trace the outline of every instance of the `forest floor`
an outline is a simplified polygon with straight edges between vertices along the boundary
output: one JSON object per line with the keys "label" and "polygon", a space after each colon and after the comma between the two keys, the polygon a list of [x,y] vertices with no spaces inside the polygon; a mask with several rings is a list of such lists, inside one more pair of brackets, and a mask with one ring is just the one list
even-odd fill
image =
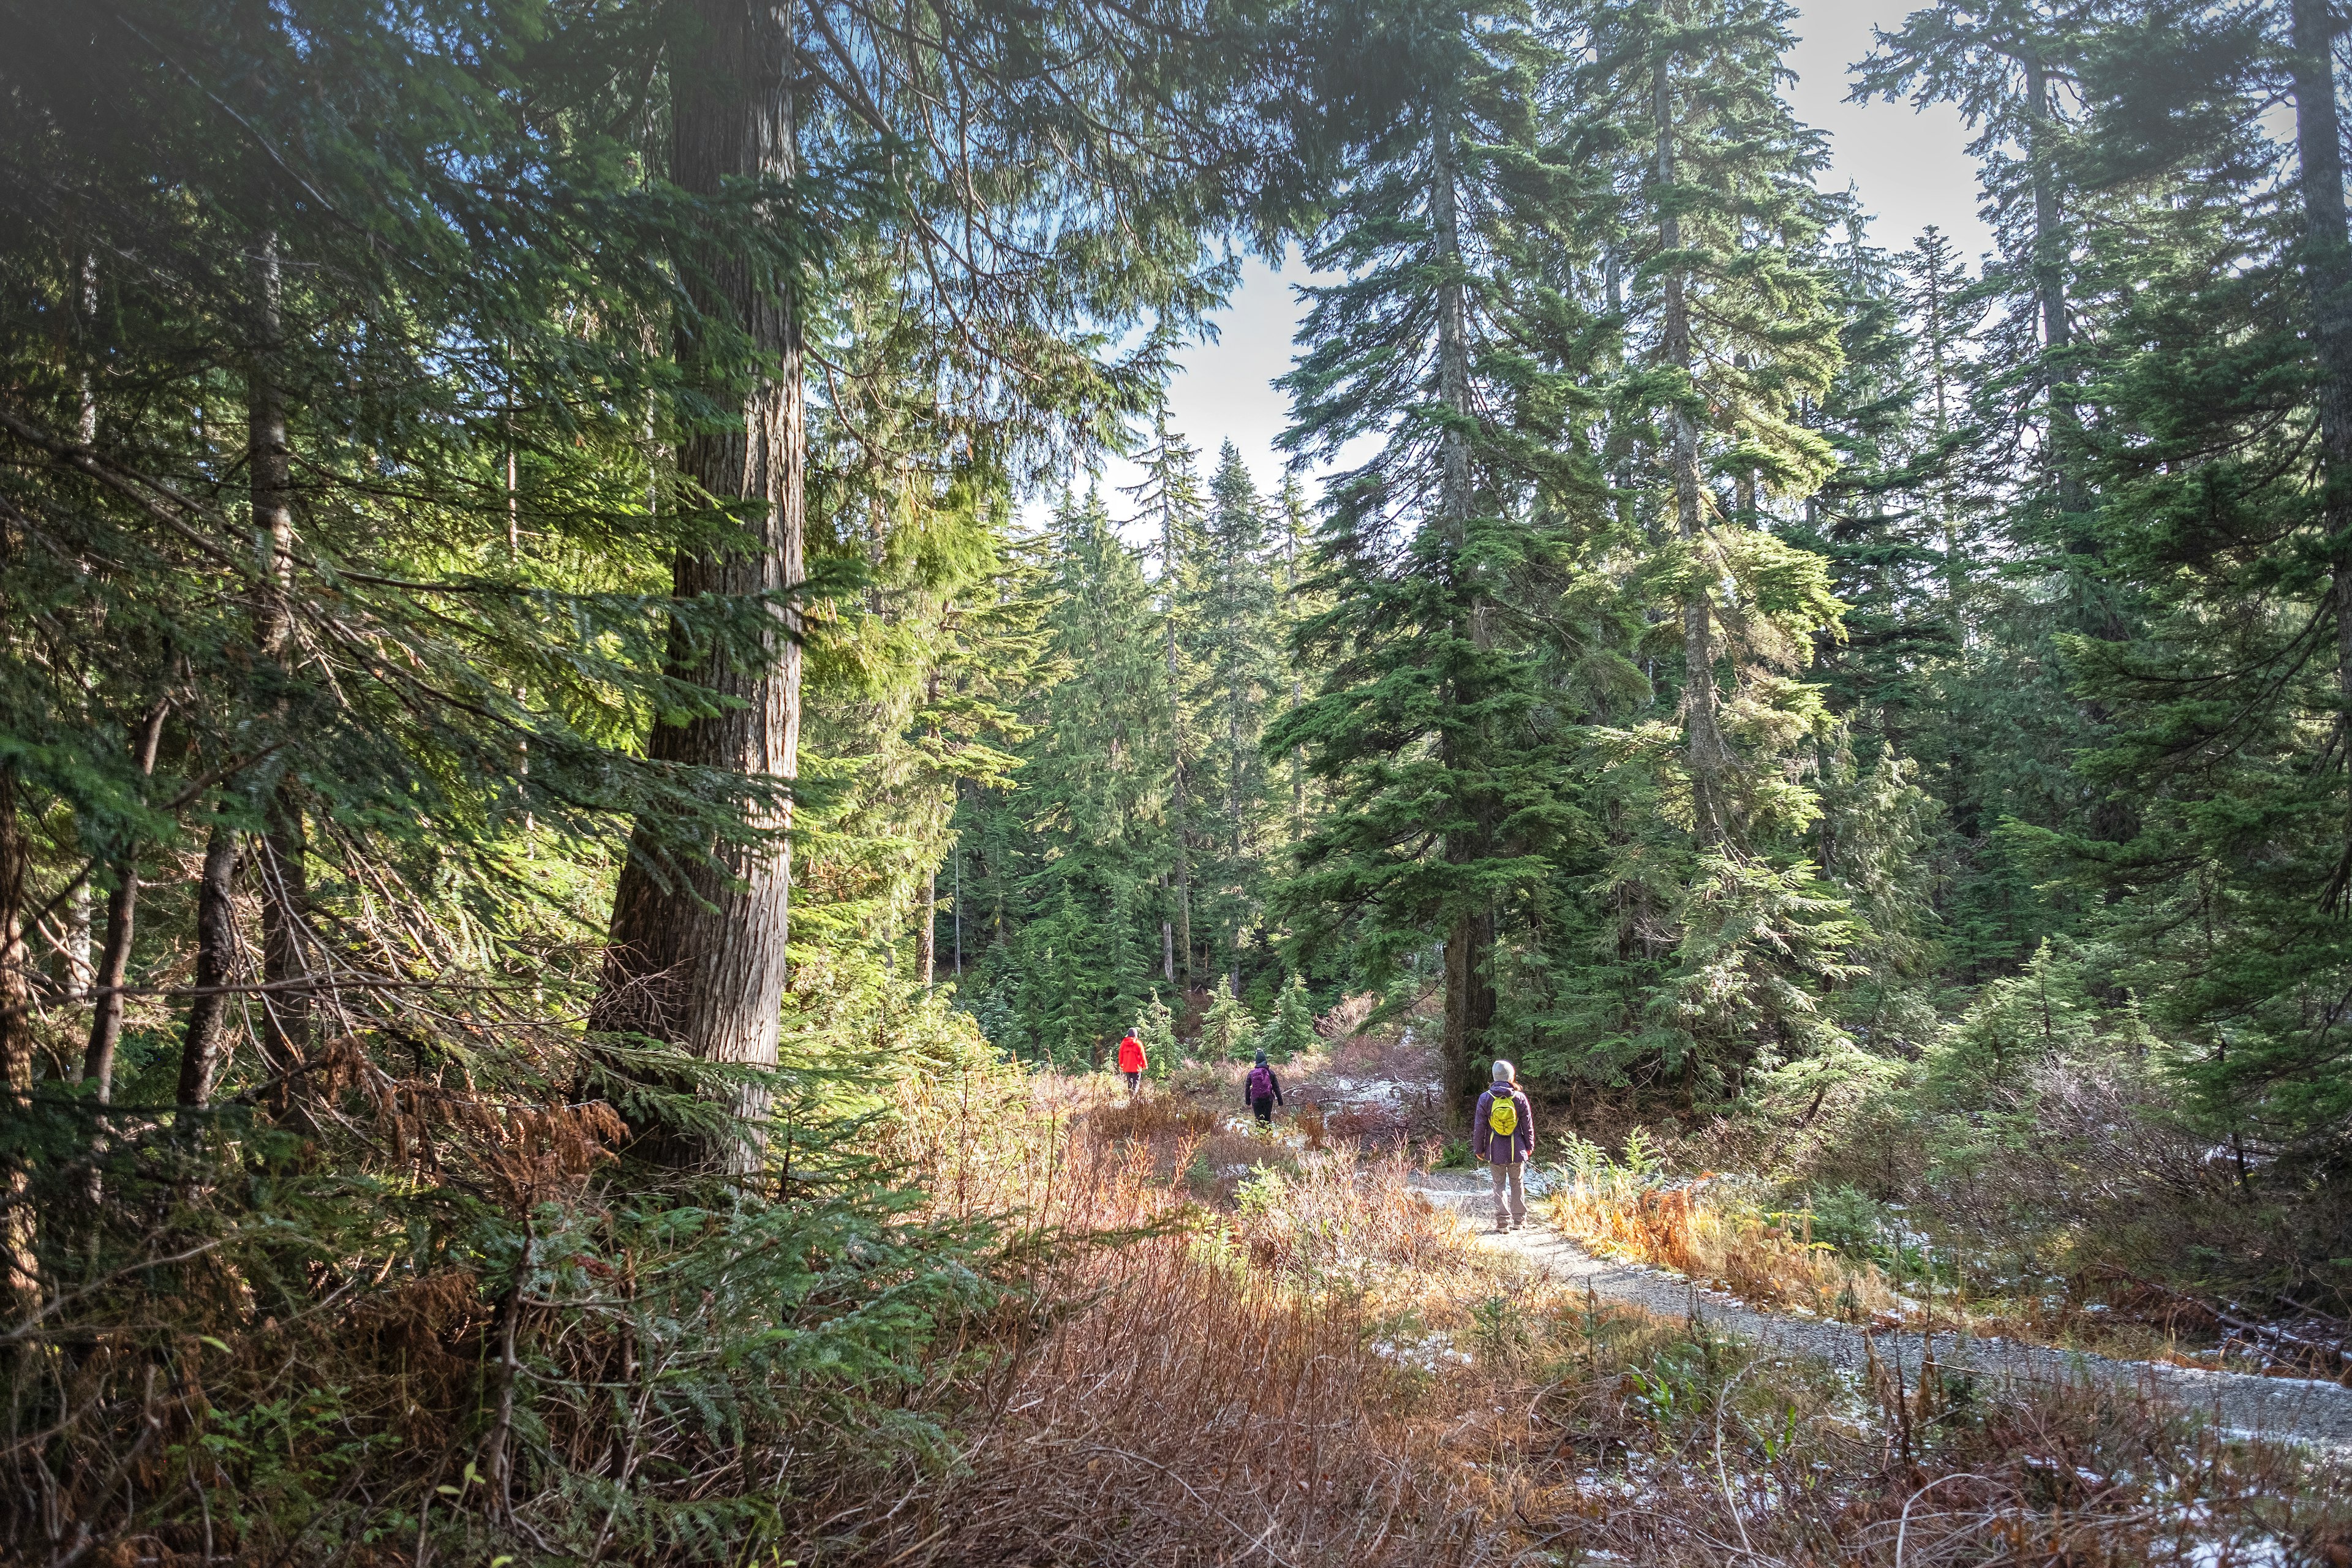
{"label": "forest floor", "polygon": [[[987,1384],[986,1417],[931,1480],[899,1476],[854,1509],[858,1560],[900,1564],[1156,1563],[1194,1568],[1265,1561],[1296,1568],[1525,1568],[1528,1564],[1688,1568],[1840,1562],[1865,1568],[1952,1568],[2004,1563],[2146,1563],[2158,1568],[2352,1568],[2352,1394],[2278,1378],[2214,1377],[1994,1342],[1921,1341],[1918,1317],[1943,1305],[1823,1243],[1738,1240],[1768,1297],[1716,1246],[1715,1184],[1643,1164],[1622,1194],[1581,1145],[1543,1180],[1539,1230],[1486,1234],[1482,1173],[1465,1168],[1412,1041],[1355,1038],[1283,1066],[1291,1104],[1272,1127],[1255,1126],[1240,1099],[1242,1063],[1185,1063],[1137,1098],[1105,1073],[1025,1076],[1010,1100],[978,1089],[936,1100],[919,1163],[972,1215],[1021,1209],[1080,1244],[1024,1252],[1018,1349]],[[1632,1228],[1664,1217],[1702,1241],[1690,1277],[1738,1285],[1740,1301],[1616,1258],[1670,1260]]]}
{"label": "forest floor", "polygon": [[1483,1173],[1433,1171],[1414,1179],[1413,1187],[1479,1228],[1482,1245],[1522,1258],[1538,1279],[1664,1317],[1699,1319],[1767,1350],[1806,1355],[1848,1372],[1864,1372],[1874,1358],[1906,1382],[1918,1382],[1926,1354],[1945,1373],[1962,1372],[2004,1384],[2063,1384],[2091,1382],[2210,1414],[2216,1426],[2234,1435],[2292,1438],[2352,1451],[2352,1388],[2322,1381],[2213,1371],[2158,1362],[2123,1360],[1951,1331],[1918,1332],[1857,1326],[1814,1316],[1763,1310],[1668,1270],[1601,1259],[1532,1215],[1525,1227],[1506,1235],[1489,1230],[1488,1184]]}
{"label": "forest floor", "polygon": [[[2207,1415],[2223,1433],[2291,1439],[2352,1453],[2352,1387],[2321,1379],[2183,1363],[2200,1352],[2181,1344],[2163,1360],[2135,1357],[2137,1342],[2111,1335],[2105,1355],[2008,1316],[1956,1323],[1934,1304],[1895,1293],[1855,1322],[1788,1303],[1745,1300],[1703,1269],[1692,1274],[1591,1250],[1546,1219],[1550,1172],[1531,1173],[1528,1227],[1506,1237],[1487,1230],[1487,1183],[1483,1172],[1441,1168],[1415,1174],[1409,1184],[1474,1227],[1481,1246],[1518,1258],[1538,1280],[1670,1320],[1696,1319],[1771,1352],[1798,1353],[1847,1374],[1867,1373],[1874,1360],[1906,1384],[1941,1372],[2007,1385],[2080,1386],[2087,1384]],[[1366,1152],[1403,1144],[1435,1152],[1444,1141],[1433,1053],[1408,1029],[1384,1037],[1359,1037],[1286,1068],[1293,1110],[1283,1117],[1278,1137],[1350,1140]],[[1229,1139],[1246,1129],[1246,1116],[1230,1108],[1219,1116]],[[1222,1150],[1218,1168],[1230,1181],[1247,1167]],[[1233,1102],[1221,1089],[1202,1080],[1191,1086],[1193,1094]]]}

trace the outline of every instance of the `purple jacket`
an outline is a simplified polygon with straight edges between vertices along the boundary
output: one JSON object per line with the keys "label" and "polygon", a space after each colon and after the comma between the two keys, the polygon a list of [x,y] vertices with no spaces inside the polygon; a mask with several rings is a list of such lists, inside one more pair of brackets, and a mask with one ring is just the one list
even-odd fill
{"label": "purple jacket", "polygon": [[1514,1131],[1507,1141],[1495,1138],[1489,1121],[1496,1092],[1492,1087],[1478,1099],[1473,1120],[1473,1147],[1475,1159],[1486,1163],[1519,1163],[1531,1156],[1533,1138],[1531,1106],[1525,1093],[1515,1085],[1509,1088],[1509,1097],[1515,1107],[1517,1121]]}

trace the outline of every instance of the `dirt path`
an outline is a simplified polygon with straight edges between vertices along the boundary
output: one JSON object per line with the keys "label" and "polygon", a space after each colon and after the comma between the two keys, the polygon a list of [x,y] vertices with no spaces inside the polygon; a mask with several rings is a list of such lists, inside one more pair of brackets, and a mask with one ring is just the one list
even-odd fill
{"label": "dirt path", "polygon": [[[1484,1244],[1518,1256],[1541,1274],[1664,1317],[1684,1317],[1695,1310],[1708,1322],[1761,1345],[1790,1351],[1857,1371],[1867,1364],[1866,1338],[1874,1340],[1881,1361],[1897,1364],[1916,1379],[1925,1346],[1919,1332],[1865,1332],[1843,1322],[1756,1310],[1664,1270],[1598,1259],[1557,1231],[1531,1220],[1526,1229],[1507,1235],[1493,1234],[1485,1180],[1433,1172],[1413,1185],[1480,1226]],[[2085,1378],[2139,1390],[2183,1406],[2210,1412],[2219,1426],[2236,1433],[2293,1438],[2352,1450],[2352,1389],[2328,1383],[2205,1371],[2158,1363],[2133,1362],[1938,1331],[1933,1342],[1937,1362],[2001,1381],[2070,1382]]]}

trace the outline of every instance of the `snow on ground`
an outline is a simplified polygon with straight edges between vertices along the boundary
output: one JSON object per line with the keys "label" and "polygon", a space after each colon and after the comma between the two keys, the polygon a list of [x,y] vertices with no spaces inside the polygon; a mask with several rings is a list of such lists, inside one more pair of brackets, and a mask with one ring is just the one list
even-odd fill
{"label": "snow on ground", "polygon": [[[2227,1435],[2301,1440],[2323,1447],[2352,1451],[2352,1389],[2326,1382],[2185,1368],[2164,1363],[2118,1361],[2084,1352],[2053,1350],[2015,1342],[1938,1332],[1932,1346],[1937,1363],[1999,1379],[2050,1383],[2094,1382],[2149,1394],[2210,1415],[2217,1428]],[[1517,1254],[1538,1271],[1669,1319],[1700,1310],[1714,1326],[1769,1347],[1811,1356],[1843,1369],[1860,1369],[1872,1352],[1895,1365],[1916,1367],[1926,1348],[1917,1331],[1876,1331],[1827,1320],[1759,1310],[1701,1288],[1672,1272],[1599,1259],[1555,1230],[1532,1221],[1525,1229],[1502,1235],[1480,1229],[1481,1244]],[[1473,1173],[1433,1172],[1414,1182],[1415,1186],[1473,1222],[1483,1217],[1489,1194],[1485,1176]]]}

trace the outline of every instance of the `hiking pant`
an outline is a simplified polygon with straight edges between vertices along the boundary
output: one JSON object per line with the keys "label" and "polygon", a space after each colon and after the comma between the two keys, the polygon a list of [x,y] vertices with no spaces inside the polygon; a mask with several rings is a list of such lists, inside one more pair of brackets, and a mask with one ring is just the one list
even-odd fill
{"label": "hiking pant", "polygon": [[1131,1096],[1139,1091],[1142,1075],[1140,1070],[1124,1073],[1129,1090]]}
{"label": "hiking pant", "polygon": [[1526,1211],[1523,1179],[1525,1162],[1489,1162],[1496,1224],[1499,1229],[1524,1224]]}
{"label": "hiking pant", "polygon": [[1274,1099],[1271,1095],[1257,1097],[1251,1101],[1256,1119],[1261,1122],[1271,1124]]}

